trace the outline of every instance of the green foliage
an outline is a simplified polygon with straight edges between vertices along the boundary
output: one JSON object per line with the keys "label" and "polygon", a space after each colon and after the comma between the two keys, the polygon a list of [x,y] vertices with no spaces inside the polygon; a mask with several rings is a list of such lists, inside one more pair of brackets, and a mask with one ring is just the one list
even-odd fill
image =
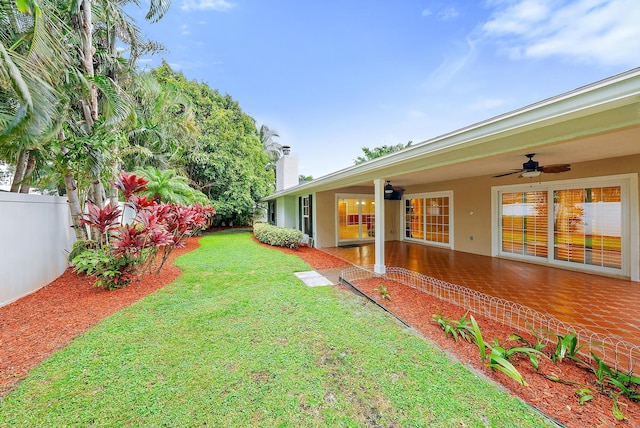
{"label": "green foliage", "polygon": [[467,317],[468,313],[466,313],[457,321],[455,321],[450,318],[444,317],[440,308],[439,313],[432,315],[432,319],[438,323],[443,330],[446,336],[451,335],[457,343],[459,337],[461,337],[470,343],[472,341],[471,328],[472,328],[471,321]]}
{"label": "green foliage", "polygon": [[292,248],[296,248],[300,245],[303,235],[300,230],[275,226],[265,223],[256,223],[253,227],[255,237],[261,242],[271,245],[276,246]]}
{"label": "green foliage", "polygon": [[509,377],[515,380],[524,386],[528,386],[521,374],[508,360],[500,350],[495,348],[491,348],[491,352],[489,353],[488,358],[487,366],[491,368],[492,370],[496,369],[500,371]]}
{"label": "green foliage", "polygon": [[533,328],[529,325],[529,330],[534,338],[536,339],[535,342],[530,342],[524,337],[520,335],[515,333],[509,336],[509,340],[514,340],[519,341],[524,344],[528,348],[532,348],[538,351],[542,351],[546,347],[547,343],[547,336],[542,331],[538,331]]}
{"label": "green foliage", "polygon": [[591,368],[596,378],[596,384],[601,388],[601,392],[604,392],[605,385],[610,385],[616,387],[620,392],[622,394],[635,401],[640,400],[640,394],[637,390],[637,386],[640,385],[640,378],[635,376],[629,375],[613,369],[606,364],[602,359],[598,357],[595,353],[591,352],[591,356],[596,363],[596,368]]}
{"label": "green foliage", "polygon": [[575,391],[575,395],[577,395],[579,399],[579,403],[582,407],[585,403],[593,399],[592,391],[588,388],[580,388]]}
{"label": "green foliage", "polygon": [[474,317],[470,315],[471,326],[468,328],[475,342],[479,349],[480,355],[481,360],[484,361],[486,357],[486,347],[484,339],[480,329]]}
{"label": "green foliage", "polygon": [[199,138],[189,150],[183,153],[177,161],[188,177],[191,185],[205,194],[216,208],[215,224],[250,224],[258,202],[272,191],[274,180],[273,172],[267,168],[268,159],[258,133],[254,119],[242,112],[237,102],[228,95],[222,95],[205,84],[187,80],[182,73],[175,73],[166,62],[151,72],[161,84],[171,84],[190,100],[195,125],[199,130]]}
{"label": "green foliage", "polygon": [[134,257],[127,255],[120,256],[116,255],[108,248],[103,248],[99,249],[88,249],[73,258],[72,262],[75,272],[82,273],[96,277],[96,286],[112,290],[125,287],[135,278],[135,274],[136,266],[142,261],[142,256],[138,257]]}
{"label": "green foliage", "polygon": [[557,339],[556,346],[550,358],[555,362],[561,362],[565,357],[584,365],[584,362],[578,355],[581,349],[586,346],[603,346],[600,344],[593,343],[591,342],[582,344],[578,346],[578,341],[577,336],[574,332],[570,332],[564,335],[550,333],[549,335]]}
{"label": "green foliage", "polygon": [[385,299],[390,300],[391,300],[391,298],[387,291],[387,287],[382,284],[380,284],[378,288],[379,293],[380,291],[381,297],[383,300]]}
{"label": "green foliage", "polygon": [[543,357],[546,358],[546,355],[539,350],[529,347],[516,346],[510,347],[504,347],[499,345],[497,339],[494,339],[494,344],[491,348],[493,353],[500,355],[509,361],[515,354],[521,354],[525,355],[529,358],[532,365],[535,370],[538,370],[539,364],[539,357]]}
{"label": "green foliage", "polygon": [[385,145],[377,147],[371,149],[367,147],[362,147],[362,150],[365,156],[360,156],[353,161],[357,165],[388,154],[399,151],[411,146],[412,141],[408,141],[406,145],[401,143],[394,145]]}
{"label": "green foliage", "polygon": [[86,251],[90,249],[95,249],[96,245],[96,242],[92,240],[76,240],[72,245],[71,250],[68,257],[68,261],[71,263],[77,256]]}
{"label": "green foliage", "polygon": [[139,192],[141,195],[166,203],[172,203],[180,205],[191,205],[197,203],[203,205],[210,205],[211,201],[201,192],[189,186],[187,178],[179,175],[173,170],[161,170],[151,166],[137,169],[133,173],[147,179],[146,190]]}

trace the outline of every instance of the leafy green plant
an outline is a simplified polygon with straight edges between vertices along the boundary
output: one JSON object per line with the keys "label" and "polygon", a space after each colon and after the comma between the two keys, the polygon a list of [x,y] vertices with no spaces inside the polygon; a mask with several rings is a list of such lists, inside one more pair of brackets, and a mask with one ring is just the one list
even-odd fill
{"label": "leafy green plant", "polygon": [[536,330],[529,325],[529,330],[531,334],[535,339],[535,342],[529,342],[526,338],[521,335],[515,333],[509,336],[509,340],[515,340],[519,341],[524,344],[528,348],[532,348],[538,351],[542,351],[547,345],[548,339],[548,335],[543,334],[543,331],[539,330]]}
{"label": "leafy green plant", "polygon": [[621,421],[625,419],[625,417],[618,405],[618,400],[620,393],[616,394],[612,394],[610,395],[612,399],[612,412],[614,416],[616,419]]}
{"label": "leafy green plant", "polygon": [[467,341],[472,342],[471,329],[471,322],[467,317],[468,313],[466,313],[457,321],[444,317],[440,307],[439,309],[439,314],[432,314],[432,319],[438,323],[447,336],[451,335],[457,343],[459,337],[461,337]]}
{"label": "leafy green plant", "polygon": [[464,330],[468,331],[473,341],[478,347],[480,355],[481,360],[484,362],[486,358],[486,345],[483,336],[475,318],[470,314],[470,324],[464,324]]}
{"label": "leafy green plant", "polygon": [[[532,365],[537,372],[539,365],[539,357],[547,357],[544,353],[534,348],[521,346],[508,347],[504,347],[500,346],[497,339],[494,339],[493,347],[491,345],[492,352],[499,355],[508,360],[510,360],[514,355],[519,354],[524,354],[529,358]],[[514,336],[512,335],[510,338]]]}
{"label": "leafy green plant", "polygon": [[577,395],[579,400],[579,403],[582,407],[587,401],[589,401],[593,399],[593,395],[592,391],[588,388],[580,388],[575,391],[575,395]]}
{"label": "leafy green plant", "polygon": [[384,299],[391,300],[391,298],[387,291],[387,287],[382,284],[380,284],[378,288],[378,290],[380,293],[381,294],[381,298]]}
{"label": "leafy green plant", "polygon": [[584,365],[584,361],[577,355],[583,347],[596,344],[591,342],[585,343],[578,346],[578,340],[575,332],[570,332],[565,335],[563,335],[552,333],[549,334],[557,339],[556,346],[551,355],[552,362],[562,362],[565,357]]}
{"label": "leafy green plant", "polygon": [[634,386],[640,385],[640,377],[635,376],[618,371],[610,367],[601,359],[595,353],[591,352],[591,356],[596,363],[596,368],[591,368],[596,378],[596,384],[600,386],[601,392],[605,393],[604,389],[607,384],[614,386],[619,389],[620,393],[635,401],[640,400],[640,394]]}
{"label": "leafy green plant", "polygon": [[112,290],[127,286],[136,277],[135,268],[140,263],[140,259],[133,258],[128,255],[122,256],[116,255],[104,247],[100,249],[88,249],[77,256],[73,259],[74,271],[96,277],[96,286]]}
{"label": "leafy green plant", "polygon": [[511,378],[515,380],[524,386],[528,386],[521,374],[504,355],[500,350],[495,347],[490,347],[491,351],[488,356],[487,366],[494,370],[498,370]]}

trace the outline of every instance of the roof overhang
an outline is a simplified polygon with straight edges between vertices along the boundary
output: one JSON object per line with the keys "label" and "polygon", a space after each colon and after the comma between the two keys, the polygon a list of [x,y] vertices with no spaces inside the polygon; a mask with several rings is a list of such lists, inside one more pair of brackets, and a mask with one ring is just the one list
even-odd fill
{"label": "roof overhang", "polygon": [[522,163],[526,153],[534,152],[542,155],[537,159],[547,164],[570,163],[623,156],[640,153],[640,67],[632,70],[487,120],[417,144],[400,151],[361,164],[346,168],[311,181],[270,195],[265,201],[284,196],[293,196],[353,186],[370,186],[375,178],[393,179],[393,184],[403,186],[485,175],[492,175],[509,170]]}

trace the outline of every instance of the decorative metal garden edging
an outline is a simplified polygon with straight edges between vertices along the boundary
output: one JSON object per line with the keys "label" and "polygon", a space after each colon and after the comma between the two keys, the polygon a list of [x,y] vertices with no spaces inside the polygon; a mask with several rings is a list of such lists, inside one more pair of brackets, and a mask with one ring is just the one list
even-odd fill
{"label": "decorative metal garden edging", "polygon": [[536,331],[544,331],[563,336],[572,332],[576,334],[579,344],[585,344],[580,353],[586,357],[590,358],[590,352],[596,354],[615,369],[631,374],[640,362],[640,346],[632,344],[619,338],[598,333],[582,328],[576,328],[551,316],[546,315],[520,304],[492,296],[399,267],[387,267],[385,274],[376,274],[373,270],[362,267],[351,267],[342,271],[341,277],[348,282],[378,278],[394,281],[428,294],[442,300],[459,306],[475,314],[481,315],[523,332],[527,332],[532,329]]}

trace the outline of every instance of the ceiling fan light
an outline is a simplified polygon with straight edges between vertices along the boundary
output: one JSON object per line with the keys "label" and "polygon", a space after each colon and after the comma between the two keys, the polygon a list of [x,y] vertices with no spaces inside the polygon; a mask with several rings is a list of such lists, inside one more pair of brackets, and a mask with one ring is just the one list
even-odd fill
{"label": "ceiling fan light", "polygon": [[521,173],[522,177],[529,178],[533,178],[539,176],[541,173],[541,171],[537,170],[534,170],[530,171],[525,171]]}
{"label": "ceiling fan light", "polygon": [[387,179],[386,184],[384,187],[384,193],[389,194],[393,193],[394,190],[392,185],[390,184],[390,180],[388,180]]}

